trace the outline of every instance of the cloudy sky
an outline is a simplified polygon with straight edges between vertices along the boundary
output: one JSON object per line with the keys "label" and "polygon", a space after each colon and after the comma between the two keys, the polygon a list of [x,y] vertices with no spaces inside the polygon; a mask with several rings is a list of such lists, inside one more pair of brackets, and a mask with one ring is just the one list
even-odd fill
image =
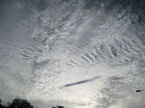
{"label": "cloudy sky", "polygon": [[40,108],[46,108],[58,105],[59,104],[64,106],[67,108],[145,108],[145,92],[136,93],[136,89],[145,89],[145,29],[145,0],[0,0],[0,98],[6,102],[11,100],[16,97],[19,97],[27,99]]}

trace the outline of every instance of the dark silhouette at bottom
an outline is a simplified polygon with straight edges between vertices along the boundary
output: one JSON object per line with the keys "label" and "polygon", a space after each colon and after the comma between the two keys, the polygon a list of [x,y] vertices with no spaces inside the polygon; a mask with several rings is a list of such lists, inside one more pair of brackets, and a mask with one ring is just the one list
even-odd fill
{"label": "dark silhouette at bottom", "polygon": [[28,101],[24,99],[17,98],[13,100],[11,104],[10,102],[7,106],[1,104],[1,99],[0,102],[0,108],[34,108]]}
{"label": "dark silhouette at bottom", "polygon": [[[7,104],[9,105],[2,105],[1,101],[2,102],[0,98],[0,107],[1,108],[35,108],[35,107],[31,105],[31,103],[24,99],[17,98],[15,99],[10,103]],[[63,106],[59,106],[59,105],[55,107],[51,107],[54,108],[65,108]],[[37,106],[36,108],[38,108]]]}
{"label": "dark silhouette at bottom", "polygon": [[62,106],[57,106],[55,107],[51,107],[54,108],[65,108]]}

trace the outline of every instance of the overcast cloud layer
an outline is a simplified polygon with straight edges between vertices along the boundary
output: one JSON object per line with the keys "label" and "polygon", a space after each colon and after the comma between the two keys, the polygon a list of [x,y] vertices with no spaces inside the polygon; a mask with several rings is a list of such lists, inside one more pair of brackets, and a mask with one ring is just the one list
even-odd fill
{"label": "overcast cloud layer", "polygon": [[59,104],[64,106],[67,108],[145,108],[145,92],[135,93],[136,89],[140,89],[145,88],[145,0],[0,0],[0,96],[3,100],[8,101],[18,96],[30,100],[35,105],[41,108],[47,108]]}

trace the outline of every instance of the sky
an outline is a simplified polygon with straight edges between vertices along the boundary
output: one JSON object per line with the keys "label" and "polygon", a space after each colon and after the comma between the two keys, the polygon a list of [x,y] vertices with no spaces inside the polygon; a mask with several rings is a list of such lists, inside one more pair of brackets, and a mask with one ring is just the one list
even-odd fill
{"label": "sky", "polygon": [[42,108],[46,108],[58,105],[62,105],[67,108],[145,108],[145,92],[136,93],[136,89],[145,89],[145,30],[144,32],[145,24],[145,0],[0,0],[0,98],[6,102],[11,100],[16,97],[20,97],[28,100],[35,106]]}

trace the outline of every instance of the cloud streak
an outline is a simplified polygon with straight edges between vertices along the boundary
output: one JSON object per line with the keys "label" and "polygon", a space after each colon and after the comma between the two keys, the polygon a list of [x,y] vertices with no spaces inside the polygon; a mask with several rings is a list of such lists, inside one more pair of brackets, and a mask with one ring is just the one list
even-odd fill
{"label": "cloud streak", "polygon": [[62,88],[70,87],[73,86],[82,84],[90,82],[95,80],[101,77],[99,76],[97,76],[90,79],[84,80],[83,80],[76,82],[67,84],[61,87]]}

